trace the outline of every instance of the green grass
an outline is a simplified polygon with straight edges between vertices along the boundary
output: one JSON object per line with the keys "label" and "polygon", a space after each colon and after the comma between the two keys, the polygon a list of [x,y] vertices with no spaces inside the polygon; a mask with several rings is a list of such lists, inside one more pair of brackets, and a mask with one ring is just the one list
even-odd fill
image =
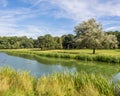
{"label": "green grass", "polygon": [[39,78],[35,78],[31,76],[30,75],[28,72],[17,72],[7,67],[5,67],[0,69],[0,96],[115,96],[116,93],[114,92],[113,88],[110,83],[110,80],[99,74],[100,75],[91,74],[83,73],[85,72],[78,73],[72,74],[74,73],[65,74],[67,73],[58,74],[60,73],[55,73],[51,75],[47,76],[43,76]]}
{"label": "green grass", "polygon": [[0,50],[2,51],[17,54],[29,54],[27,55],[32,54],[39,56],[51,57],[60,58],[66,58],[79,60],[90,61],[97,61],[111,63],[120,63],[120,51],[119,49],[113,50],[96,50],[96,54],[92,54],[92,50],[88,49],[84,50],[86,49],[74,50],[49,50],[43,51],[36,49],[38,50],[34,49],[18,49],[14,50]]}

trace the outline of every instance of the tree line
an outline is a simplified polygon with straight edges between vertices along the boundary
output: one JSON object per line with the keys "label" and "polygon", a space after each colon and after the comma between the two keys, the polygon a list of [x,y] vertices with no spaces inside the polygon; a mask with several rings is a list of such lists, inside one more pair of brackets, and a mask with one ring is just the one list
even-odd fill
{"label": "tree line", "polygon": [[74,44],[74,40],[75,36],[72,34],[62,35],[64,36],[58,37],[59,36],[53,37],[52,35],[48,34],[47,34],[43,36],[39,36],[37,39],[29,38],[25,36],[17,37],[18,36],[7,37],[3,36],[5,37],[0,37],[0,49],[13,49],[28,48],[39,48],[43,50],[48,49],[71,49],[75,48]]}
{"label": "tree line", "polygon": [[[49,34],[47,34],[43,36],[39,36],[37,39],[29,38],[25,36],[19,37],[15,36],[9,37],[0,37],[0,49],[12,49],[27,48],[34,48],[49,49],[74,49],[85,48],[80,44],[78,43],[79,39],[78,41],[74,41],[76,40],[76,36],[72,34],[67,34],[60,37],[54,37]],[[120,32],[118,31],[108,31],[105,33],[110,34],[114,34],[116,36],[119,43],[118,46],[119,49],[120,47]]]}
{"label": "tree line", "polygon": [[29,38],[25,36],[19,37],[15,36],[11,37],[0,37],[0,49],[10,49],[27,48],[40,48],[41,50],[52,49],[71,49],[86,48],[90,48],[96,50],[94,49],[102,48],[106,49],[116,48],[120,48],[120,32],[118,31],[112,31],[104,32],[102,28],[101,24],[97,23],[94,19],[89,19],[88,21],[84,21],[76,26],[74,30],[75,34],[76,35],[70,34],[63,35],[59,37],[54,37],[52,36],[53,35],[47,34],[43,36],[39,36],[37,39]]}

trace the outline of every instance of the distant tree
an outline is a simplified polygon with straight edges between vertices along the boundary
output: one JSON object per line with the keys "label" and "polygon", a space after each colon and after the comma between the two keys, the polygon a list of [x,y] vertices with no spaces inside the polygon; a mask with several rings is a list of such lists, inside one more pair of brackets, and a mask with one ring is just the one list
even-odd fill
{"label": "distant tree", "polygon": [[63,48],[62,45],[62,38],[58,37],[54,37],[53,40],[54,38],[54,48],[57,49],[62,49]]}
{"label": "distant tree", "polygon": [[47,34],[44,36],[45,40],[45,45],[46,49],[54,49],[55,47],[54,39],[53,38],[50,34]]}
{"label": "distant tree", "polygon": [[85,48],[89,48],[93,49],[93,54],[95,54],[95,50],[98,48],[105,48],[107,47],[112,48],[116,48],[118,43],[117,42],[117,38],[113,35],[109,35],[109,36],[103,32],[102,26],[93,19],[89,19],[88,21],[84,21],[77,26],[75,28],[76,38],[76,42],[81,45],[81,46]]}
{"label": "distant tree", "polygon": [[62,38],[62,44],[64,49],[70,49],[74,48],[74,35],[73,34],[69,34],[67,35],[63,35]]}
{"label": "distant tree", "polygon": [[8,44],[7,43],[7,38],[5,37],[0,37],[0,48],[2,49],[6,49]]}
{"label": "distant tree", "polygon": [[39,43],[38,39],[35,39],[33,40],[34,44],[33,43],[34,48],[39,48]]}
{"label": "distant tree", "polygon": [[43,36],[39,36],[37,40],[39,41],[37,41],[39,44],[39,48],[44,49],[54,49],[55,47],[54,38],[49,34],[47,34]]}
{"label": "distant tree", "polygon": [[42,50],[45,49],[45,40],[44,36],[39,36],[37,39],[38,47],[42,49]]}
{"label": "distant tree", "polygon": [[8,42],[7,40],[8,43],[7,48],[14,49],[20,48],[19,47],[18,37],[14,36],[15,37],[7,37]]}
{"label": "distant tree", "polygon": [[120,32],[118,31],[107,31],[106,33],[110,35],[111,33],[111,35],[115,35],[117,37],[118,43],[118,48],[120,48]]}
{"label": "distant tree", "polygon": [[20,37],[18,38],[20,43],[20,48],[33,48],[33,43],[34,43],[32,38],[28,38],[25,36]]}

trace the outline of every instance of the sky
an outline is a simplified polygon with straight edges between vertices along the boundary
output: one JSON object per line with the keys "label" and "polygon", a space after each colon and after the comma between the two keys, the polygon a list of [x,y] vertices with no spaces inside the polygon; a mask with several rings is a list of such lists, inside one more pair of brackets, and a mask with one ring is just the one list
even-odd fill
{"label": "sky", "polygon": [[53,36],[60,36],[66,34],[74,34],[74,27],[83,21],[93,18],[97,20],[97,22],[101,23],[103,27],[104,31],[113,31],[117,30],[120,31],[120,0],[0,0],[0,36],[25,36],[29,37],[36,38],[39,36],[45,35],[46,34],[50,34]]}

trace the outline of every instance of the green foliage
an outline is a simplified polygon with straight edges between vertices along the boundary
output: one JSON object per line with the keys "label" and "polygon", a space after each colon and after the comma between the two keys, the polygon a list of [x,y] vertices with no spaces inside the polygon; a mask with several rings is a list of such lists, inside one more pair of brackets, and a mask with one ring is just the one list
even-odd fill
{"label": "green foliage", "polygon": [[17,36],[13,37],[0,37],[0,49],[12,49],[25,48],[33,48],[33,43],[34,43],[32,38],[27,38],[26,36],[20,37],[15,37]]}
{"label": "green foliage", "polygon": [[111,34],[116,36],[118,41],[118,46],[120,49],[120,32],[118,31],[107,31],[109,32],[105,32],[110,35]]}
{"label": "green foliage", "polygon": [[109,56],[101,55],[97,55],[95,59],[97,61],[105,62],[112,63],[120,63],[120,59],[119,56]]}
{"label": "green foliage", "polygon": [[62,42],[61,38],[57,37],[53,37],[49,34],[44,35],[46,36],[42,36],[38,37],[37,42],[36,40],[36,45],[38,42],[38,48],[41,48],[42,50],[49,49],[61,49],[62,47]]}
{"label": "green foliage", "polygon": [[63,48],[62,43],[62,38],[60,37],[53,37],[54,41],[54,48],[57,49],[62,49]]}
{"label": "green foliage", "polygon": [[75,59],[80,60],[90,61],[94,61],[94,57],[96,56],[87,55],[81,54],[80,55],[76,55],[75,58]]}
{"label": "green foliage", "polygon": [[74,36],[75,35],[69,34],[67,35],[63,35],[62,38],[62,44],[64,49],[73,49],[75,47]]}

